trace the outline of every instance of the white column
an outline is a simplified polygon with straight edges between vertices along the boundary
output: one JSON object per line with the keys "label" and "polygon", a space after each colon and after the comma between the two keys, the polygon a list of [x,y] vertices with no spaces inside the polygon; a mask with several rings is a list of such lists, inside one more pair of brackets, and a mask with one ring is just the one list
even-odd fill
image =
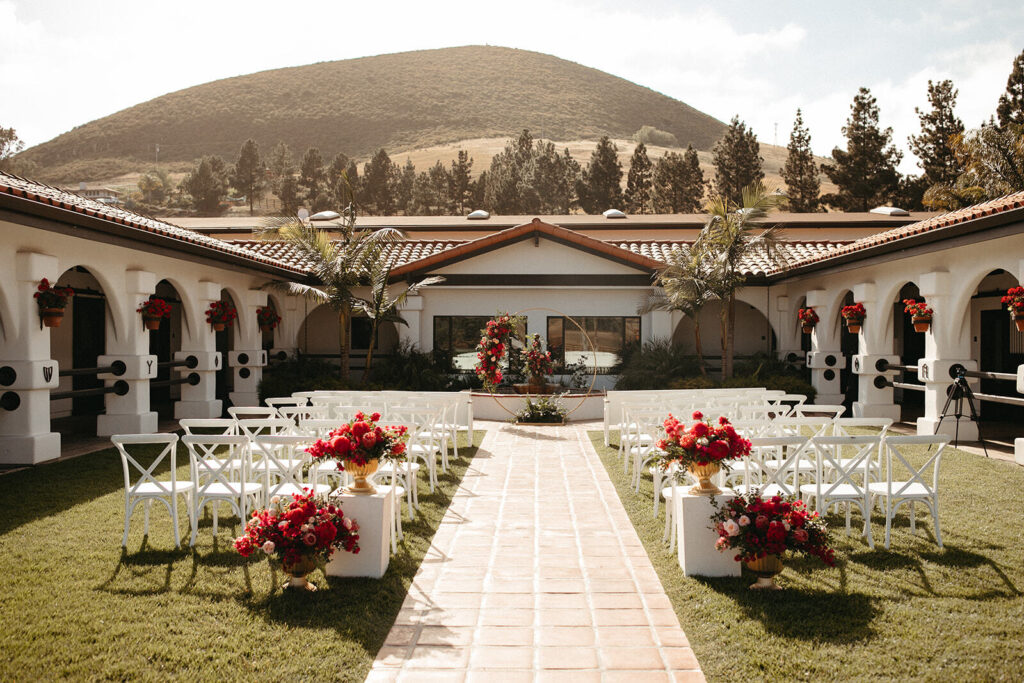
{"label": "white column", "polygon": [[776,296],[774,308],[777,322],[777,341],[778,345],[777,354],[778,358],[792,362],[805,356],[801,346],[801,330],[796,320],[796,311],[792,308],[790,296]]}
{"label": "white column", "polygon": [[16,283],[11,293],[12,313],[18,318],[5,327],[4,343],[0,349],[0,453],[0,464],[32,464],[60,457],[60,434],[50,431],[50,391],[58,386],[58,365],[50,356],[50,339],[49,328],[42,327],[34,294],[40,281],[45,277],[54,283],[59,275],[57,258],[32,252],[20,252],[15,257]]}
{"label": "white column", "polygon": [[807,305],[815,308],[822,322],[817,325],[812,333],[812,350],[807,353],[806,364],[811,371],[812,383],[817,392],[815,401],[820,404],[840,404],[845,397],[840,389],[840,372],[846,360],[840,350],[839,339],[835,335],[831,322],[834,316],[825,290],[818,289],[807,292]]}
{"label": "white column", "polygon": [[189,334],[183,336],[182,350],[175,353],[174,359],[188,361],[196,367],[181,367],[175,368],[187,377],[195,376],[195,383],[182,384],[181,389],[181,398],[175,405],[174,419],[193,418],[211,418],[220,417],[222,413],[222,402],[216,398],[216,372],[220,370],[222,361],[220,353],[216,351],[216,338],[206,321],[205,313],[211,302],[220,299],[221,284],[203,281],[198,283],[194,310],[188,311]]}
{"label": "white column", "polygon": [[424,301],[423,296],[408,296],[400,308],[402,317],[407,321],[407,326],[398,325],[397,327],[400,341],[408,342],[423,350],[429,350],[423,339],[423,329],[424,325],[423,318]]}
{"label": "white column", "polygon": [[853,403],[853,415],[857,417],[888,418],[899,421],[901,417],[901,408],[894,403],[894,391],[892,387],[876,385],[876,379],[881,375],[890,380],[897,376],[896,371],[880,372],[878,368],[886,366],[882,363],[899,364],[900,358],[892,354],[893,344],[893,331],[891,323],[891,302],[878,300],[875,284],[868,283],[857,286],[854,291],[855,299],[863,303],[868,313],[859,336],[859,353],[853,357],[851,367],[858,380],[858,400]]}
{"label": "white column", "polygon": [[244,295],[244,301],[236,302],[241,309],[238,323],[237,338],[239,342],[239,348],[229,353],[228,364],[233,373],[233,390],[229,395],[232,406],[259,406],[258,386],[262,376],[262,369],[267,365],[267,355],[260,345],[261,338],[257,321],[256,309],[267,305],[267,294],[261,290],[249,289]]}

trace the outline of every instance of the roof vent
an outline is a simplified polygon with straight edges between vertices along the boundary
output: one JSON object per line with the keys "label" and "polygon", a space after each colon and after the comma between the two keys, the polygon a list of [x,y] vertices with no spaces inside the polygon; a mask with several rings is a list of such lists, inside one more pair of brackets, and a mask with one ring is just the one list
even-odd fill
{"label": "roof vent", "polygon": [[480,209],[473,211],[467,215],[467,220],[485,220],[490,218],[490,214],[487,211]]}
{"label": "roof vent", "polygon": [[316,213],[309,217],[309,220],[314,221],[323,221],[334,220],[340,218],[340,214],[334,211],[327,210]]}
{"label": "roof vent", "polygon": [[888,206],[880,206],[870,210],[870,213],[892,216],[909,216],[909,212],[906,210],[901,208]]}
{"label": "roof vent", "polygon": [[607,219],[623,219],[627,217],[625,213],[620,210],[616,209],[609,209],[603,212],[603,216]]}

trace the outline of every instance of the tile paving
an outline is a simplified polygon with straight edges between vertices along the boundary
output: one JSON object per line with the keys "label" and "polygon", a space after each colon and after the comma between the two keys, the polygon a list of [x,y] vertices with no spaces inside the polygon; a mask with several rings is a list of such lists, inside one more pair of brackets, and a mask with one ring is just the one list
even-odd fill
{"label": "tile paving", "polygon": [[528,427],[491,423],[482,444],[438,530],[393,626],[366,681],[631,681],[703,681],[703,674],[641,543],[586,434],[587,425]]}

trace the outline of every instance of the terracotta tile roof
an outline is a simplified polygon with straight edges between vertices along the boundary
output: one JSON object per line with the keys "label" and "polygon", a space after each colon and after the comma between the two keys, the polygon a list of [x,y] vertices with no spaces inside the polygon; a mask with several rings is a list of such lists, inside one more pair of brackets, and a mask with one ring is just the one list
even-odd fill
{"label": "terracotta tile roof", "polygon": [[[849,243],[841,241],[815,241],[813,242],[783,242],[780,246],[781,257],[789,267],[828,253]],[[664,263],[671,252],[677,249],[688,249],[690,243],[678,241],[637,240],[613,242],[618,247],[646,256]],[[740,263],[741,272],[746,275],[761,276],[775,272],[776,268],[759,254]]]}
{"label": "terracotta tile roof", "polygon": [[810,255],[791,266],[805,265],[868,249],[926,233],[943,230],[977,219],[1013,210],[1024,209],[1024,190],[971,206],[941,214],[911,224],[875,234],[852,242],[820,254]]}
{"label": "terracotta tile roof", "polygon": [[254,261],[297,272],[305,272],[269,256],[251,251],[243,246],[204,235],[172,224],[87,198],[71,192],[9,174],[0,172],[0,195],[7,195],[52,206],[117,224]]}
{"label": "terracotta tile roof", "polygon": [[[383,245],[384,258],[390,261],[393,268],[417,261],[452,249],[466,242],[465,240],[406,240]],[[267,239],[268,240],[230,240],[229,242],[243,247],[250,251],[291,265],[296,268],[307,269],[309,264],[303,261],[290,245],[284,242]]]}

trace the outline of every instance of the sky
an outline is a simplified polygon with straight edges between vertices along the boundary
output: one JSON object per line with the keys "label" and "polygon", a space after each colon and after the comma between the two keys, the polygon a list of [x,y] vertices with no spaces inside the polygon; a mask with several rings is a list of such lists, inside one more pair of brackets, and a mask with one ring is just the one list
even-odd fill
{"label": "sky", "polygon": [[0,127],[13,127],[29,147],[75,127],[166,93],[213,80],[280,67],[420,49],[485,44],[535,50],[596,68],[664,93],[726,122],[738,115],[764,142],[787,145],[796,109],[802,108],[816,154],[827,156],[835,146],[846,147],[841,131],[858,88],[865,85],[877,99],[882,125],[893,129],[893,142],[905,153],[901,171],[916,172],[916,161],[907,147],[907,137],[920,131],[915,107],[927,108],[927,80],[951,79],[959,90],[957,113],[969,129],[992,116],[1015,57],[1024,49],[1024,1],[947,0],[840,3],[779,2],[734,2],[522,0],[518,2],[356,2],[299,0],[295,2],[188,0],[153,3],[113,0],[0,0]]}

